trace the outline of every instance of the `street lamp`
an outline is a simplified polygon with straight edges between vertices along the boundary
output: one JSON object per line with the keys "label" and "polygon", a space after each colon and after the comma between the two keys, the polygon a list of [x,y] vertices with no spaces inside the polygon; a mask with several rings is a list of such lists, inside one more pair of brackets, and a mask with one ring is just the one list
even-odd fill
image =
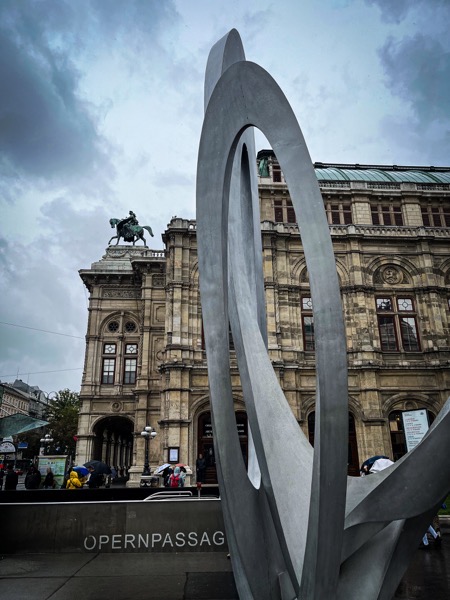
{"label": "street lamp", "polygon": [[145,426],[141,434],[145,439],[145,459],[144,468],[141,476],[150,476],[151,473],[149,465],[149,441],[155,437],[158,433],[150,426]]}
{"label": "street lamp", "polygon": [[41,443],[40,450],[40,454],[41,456],[46,454],[46,449],[50,443],[51,444],[54,441],[50,434],[46,433],[44,437],[40,439],[40,445]]}

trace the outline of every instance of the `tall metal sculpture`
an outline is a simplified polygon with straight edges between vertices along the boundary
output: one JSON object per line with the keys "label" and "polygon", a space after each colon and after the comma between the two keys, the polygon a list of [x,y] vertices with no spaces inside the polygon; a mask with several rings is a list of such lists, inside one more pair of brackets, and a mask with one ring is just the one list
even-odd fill
{"label": "tall metal sculpture", "polygon": [[[384,472],[364,478],[347,478],[348,410],[346,348],[342,308],[331,240],[318,183],[300,127],[282,91],[268,73],[254,63],[246,61],[239,33],[234,29],[212,47],[208,61],[205,82],[205,114],[199,150],[197,178],[197,235],[203,319],[207,356],[215,450],[225,524],[236,583],[241,599],[324,600],[390,600],[418,543],[450,486],[449,442],[450,400],[446,404],[421,444]],[[287,182],[297,218],[309,274],[314,313],[317,382],[315,446],[313,450],[289,408],[272,367],[267,350],[259,209],[252,125],[263,131],[275,152]],[[229,366],[229,322],[232,330],[252,439],[247,475],[236,429]]]}

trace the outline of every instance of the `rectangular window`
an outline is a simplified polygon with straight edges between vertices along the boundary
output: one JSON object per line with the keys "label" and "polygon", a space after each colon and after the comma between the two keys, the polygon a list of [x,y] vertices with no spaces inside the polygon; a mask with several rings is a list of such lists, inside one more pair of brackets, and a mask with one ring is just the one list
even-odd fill
{"label": "rectangular window", "polygon": [[115,358],[104,358],[103,361],[102,380],[102,384],[113,384],[114,382],[115,362]]}
{"label": "rectangular window", "polygon": [[400,317],[400,328],[402,340],[402,344],[405,351],[410,352],[416,352],[420,350],[418,340],[416,323],[414,317]]}
{"label": "rectangular window", "polygon": [[393,351],[416,352],[420,350],[414,302],[413,298],[409,297],[376,297],[376,303],[377,315],[381,346],[382,351]]}
{"label": "rectangular window", "polygon": [[422,206],[421,208],[423,224],[426,227],[450,227],[450,206],[448,202],[446,203],[443,202],[438,204],[430,204],[426,206]]}
{"label": "rectangular window", "polygon": [[272,172],[272,176],[273,182],[282,182],[281,171],[280,167],[278,166],[273,166]]}
{"label": "rectangular window", "polygon": [[315,351],[314,328],[313,316],[303,316],[302,320],[303,322],[303,327],[304,347],[305,351]]}
{"label": "rectangular window", "polygon": [[302,321],[303,338],[304,346],[304,350],[306,351],[315,352],[314,325],[312,311],[312,300],[310,296],[305,296],[301,298]]}
{"label": "rectangular window", "polygon": [[371,205],[372,225],[397,226],[403,226],[404,223],[401,205],[390,202],[379,202],[379,203]]}
{"label": "rectangular window", "polygon": [[290,223],[296,223],[296,218],[294,209],[292,205],[292,202],[288,200],[287,203],[287,222]]}
{"label": "rectangular window", "polygon": [[281,200],[274,200],[274,218],[275,222],[280,223],[284,222],[283,221],[283,201]]}
{"label": "rectangular window", "polygon": [[274,218],[275,222],[280,223],[296,223],[296,218],[294,209],[291,201],[285,198],[281,199],[274,200],[273,204],[274,210]]}
{"label": "rectangular window", "polygon": [[381,349],[384,351],[394,351],[398,350],[396,337],[395,332],[395,325],[393,316],[379,316],[378,321],[381,343]]}
{"label": "rectangular window", "polygon": [[341,225],[352,224],[352,219],[351,204],[348,202],[336,201],[332,203],[330,202],[325,202],[325,207],[327,215],[328,223],[331,225]]}
{"label": "rectangular window", "polygon": [[332,224],[340,224],[339,206],[337,205],[331,205],[331,220]]}
{"label": "rectangular window", "polygon": [[380,220],[377,207],[372,206],[371,209],[372,221],[373,225],[380,225]]}
{"label": "rectangular window", "polygon": [[136,382],[137,364],[137,358],[125,358],[124,379],[124,384],[133,384]]}

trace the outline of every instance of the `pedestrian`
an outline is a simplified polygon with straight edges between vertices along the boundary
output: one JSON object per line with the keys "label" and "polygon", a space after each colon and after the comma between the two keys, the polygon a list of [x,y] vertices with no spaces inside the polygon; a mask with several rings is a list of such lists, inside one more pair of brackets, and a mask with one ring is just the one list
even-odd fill
{"label": "pedestrian", "polygon": [[0,470],[0,489],[1,491],[3,487],[4,473],[3,466]]}
{"label": "pedestrian", "polygon": [[55,486],[56,481],[55,483],[54,475],[50,467],[48,467],[47,470],[46,476],[43,483],[43,487],[46,489],[53,489]]}
{"label": "pedestrian", "polygon": [[75,489],[81,489],[83,485],[82,480],[81,482],[79,476],[76,471],[72,470],[73,471],[70,471],[69,477],[66,484],[66,489],[72,490]]}
{"label": "pedestrian", "polygon": [[29,469],[25,478],[25,488],[30,490],[33,489],[38,489],[40,485],[41,481],[41,474],[37,468],[33,464]]}
{"label": "pedestrian", "polygon": [[16,489],[18,482],[18,475],[13,469],[12,465],[9,465],[6,472],[4,488],[5,491],[16,490]]}
{"label": "pedestrian", "polygon": [[95,470],[94,467],[88,467],[88,468],[90,472],[90,476],[88,482],[88,487],[91,489],[99,488],[103,483],[103,475]]}
{"label": "pedestrian", "polygon": [[176,488],[180,487],[180,479],[181,481],[180,472],[180,467],[175,467],[173,474],[169,476],[169,487],[172,488]]}
{"label": "pedestrian", "polygon": [[439,543],[441,542],[441,536],[435,530],[431,524],[423,537],[422,542],[424,548],[429,548],[428,533],[430,533],[436,542]]}
{"label": "pedestrian", "polygon": [[170,465],[169,467],[166,467],[163,472],[164,484],[165,487],[169,487],[170,485],[170,477],[173,473],[173,469]]}
{"label": "pedestrian", "polygon": [[205,479],[206,465],[206,461],[202,454],[200,452],[196,461],[196,481],[200,483],[204,483]]}
{"label": "pedestrian", "polygon": [[185,481],[187,472],[185,467],[184,466],[180,466],[180,487],[184,487],[185,485]]}

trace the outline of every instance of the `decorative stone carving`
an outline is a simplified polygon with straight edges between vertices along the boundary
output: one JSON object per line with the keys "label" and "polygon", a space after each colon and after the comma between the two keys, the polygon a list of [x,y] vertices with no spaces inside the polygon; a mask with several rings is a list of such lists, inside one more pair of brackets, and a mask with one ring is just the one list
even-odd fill
{"label": "decorative stone carving", "polygon": [[153,275],[152,280],[153,287],[164,287],[165,283],[165,279],[164,275]]}
{"label": "decorative stone carving", "polygon": [[121,288],[123,287],[117,288],[118,287],[108,288],[104,287],[102,293],[102,298],[125,298],[123,299],[132,298],[141,298],[141,290],[133,288]]}
{"label": "decorative stone carving", "polygon": [[391,265],[382,268],[381,274],[383,281],[391,285],[395,285],[401,283],[403,278],[402,275],[402,271]]}
{"label": "decorative stone carving", "polygon": [[123,406],[122,402],[116,401],[111,404],[111,411],[115,413],[117,413],[123,411]]}

